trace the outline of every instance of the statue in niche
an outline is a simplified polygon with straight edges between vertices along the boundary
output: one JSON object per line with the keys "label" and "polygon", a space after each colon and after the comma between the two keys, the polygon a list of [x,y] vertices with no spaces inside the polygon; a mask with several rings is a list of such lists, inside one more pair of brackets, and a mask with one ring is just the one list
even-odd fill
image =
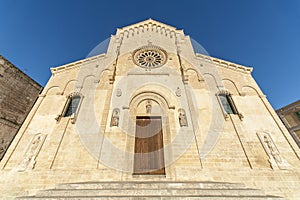
{"label": "statue in niche", "polygon": [[35,135],[29,146],[29,147],[26,152],[24,158],[19,167],[18,171],[24,171],[28,168],[33,169],[35,165],[36,162],[35,159],[38,153],[41,148],[43,142],[45,138],[45,136],[41,134],[36,134],[38,135]]}
{"label": "statue in niche", "polygon": [[119,126],[119,113],[120,113],[119,109],[114,109],[113,112],[111,120],[111,127],[114,126]]}
{"label": "statue in niche", "polygon": [[275,144],[269,134],[264,132],[265,133],[258,133],[259,138],[269,158],[269,160],[270,164],[273,169],[277,168],[282,169],[288,169],[289,165],[281,156]]}
{"label": "statue in niche", "polygon": [[179,109],[179,121],[180,127],[188,126],[187,121],[186,114],[184,110],[185,109]]}
{"label": "statue in niche", "polygon": [[266,144],[270,152],[270,153],[275,160],[277,162],[281,163],[282,161],[282,160],[277,149],[274,144],[266,134],[264,137],[264,141]]}
{"label": "statue in niche", "polygon": [[122,96],[122,90],[121,89],[117,89],[116,92],[116,96],[118,97]]}
{"label": "statue in niche", "polygon": [[176,92],[175,92],[177,97],[180,97],[181,95],[181,91],[179,87],[177,87]]}
{"label": "statue in niche", "polygon": [[147,100],[146,105],[146,113],[149,114],[150,114],[152,109],[152,105],[151,100]]}

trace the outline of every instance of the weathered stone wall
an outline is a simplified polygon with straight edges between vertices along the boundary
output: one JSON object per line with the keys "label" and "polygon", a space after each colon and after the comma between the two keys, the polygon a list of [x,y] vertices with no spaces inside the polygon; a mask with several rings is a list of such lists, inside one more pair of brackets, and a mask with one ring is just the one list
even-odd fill
{"label": "weathered stone wall", "polygon": [[1,160],[10,144],[24,120],[27,115],[32,107],[39,94],[43,87],[41,86],[21,71],[11,63],[2,56],[0,54],[0,160]]}

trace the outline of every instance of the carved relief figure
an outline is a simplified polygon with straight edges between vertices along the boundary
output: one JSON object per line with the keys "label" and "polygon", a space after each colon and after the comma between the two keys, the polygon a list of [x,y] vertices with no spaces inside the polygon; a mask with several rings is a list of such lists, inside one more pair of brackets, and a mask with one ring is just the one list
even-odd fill
{"label": "carved relief figure", "polygon": [[185,111],[183,110],[185,109],[180,109],[178,110],[179,114],[179,123],[181,127],[186,126],[188,126],[186,115]]}
{"label": "carved relief figure", "polygon": [[280,157],[279,153],[274,144],[266,134],[264,137],[264,141],[269,149],[270,150],[270,154],[272,155],[276,162],[277,162],[281,163],[282,161]]}
{"label": "carved relief figure", "polygon": [[181,91],[179,87],[177,87],[176,92],[175,92],[177,97],[180,97],[181,95]]}
{"label": "carved relief figure", "polygon": [[18,171],[24,171],[28,168],[33,169],[36,162],[35,159],[41,147],[43,142],[44,142],[45,136],[46,135],[38,134],[36,135],[35,135],[28,148],[25,154],[24,158],[19,167]]}
{"label": "carved relief figure", "polygon": [[116,94],[117,98],[118,97],[122,96],[122,90],[121,89],[117,89]]}
{"label": "carved relief figure", "polygon": [[147,100],[146,107],[146,113],[149,114],[151,113],[152,105],[151,100]]}
{"label": "carved relief figure", "polygon": [[113,112],[111,120],[111,126],[119,126],[119,113],[120,113],[119,109],[114,109]]}
{"label": "carved relief figure", "polygon": [[277,168],[282,169],[286,169],[290,166],[289,165],[281,156],[276,146],[271,137],[268,133],[264,132],[262,133],[257,133],[258,136],[269,158],[269,161],[273,169]]}

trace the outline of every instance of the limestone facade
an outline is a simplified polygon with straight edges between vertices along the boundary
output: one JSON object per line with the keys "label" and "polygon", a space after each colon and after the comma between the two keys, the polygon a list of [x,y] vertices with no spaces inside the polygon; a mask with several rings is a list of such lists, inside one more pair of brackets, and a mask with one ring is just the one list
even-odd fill
{"label": "limestone facade", "polygon": [[[38,190],[50,188],[59,183],[66,183],[90,181],[146,181],[150,180],[169,181],[210,181],[243,183],[249,187],[263,189],[269,194],[292,198],[300,197],[300,174],[299,149],[289,133],[251,75],[252,68],[194,52],[190,38],[182,31],[162,23],[150,19],[118,30],[116,34],[112,36],[106,53],[54,68],[51,68],[52,76],[41,94],[0,164],[1,193],[5,196],[18,196],[26,194],[33,194]],[[134,174],[137,121],[141,118],[160,117],[163,137],[163,163],[164,173],[157,175],[144,175]],[[66,115],[70,102],[76,96],[81,100],[76,103],[77,110],[70,115]]]}
{"label": "limestone facade", "polygon": [[22,124],[33,105],[39,94],[43,88],[36,82],[29,77],[10,62],[2,56],[0,54],[0,161],[14,138]]}

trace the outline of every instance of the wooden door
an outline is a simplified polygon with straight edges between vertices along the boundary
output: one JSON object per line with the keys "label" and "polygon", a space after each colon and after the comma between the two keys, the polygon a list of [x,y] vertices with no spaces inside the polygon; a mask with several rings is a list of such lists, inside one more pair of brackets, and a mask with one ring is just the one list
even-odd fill
{"label": "wooden door", "polygon": [[161,117],[137,117],[136,122],[135,150],[134,163],[134,174],[147,174],[151,175],[158,174],[156,175],[165,174],[164,161],[163,141],[162,126]]}

